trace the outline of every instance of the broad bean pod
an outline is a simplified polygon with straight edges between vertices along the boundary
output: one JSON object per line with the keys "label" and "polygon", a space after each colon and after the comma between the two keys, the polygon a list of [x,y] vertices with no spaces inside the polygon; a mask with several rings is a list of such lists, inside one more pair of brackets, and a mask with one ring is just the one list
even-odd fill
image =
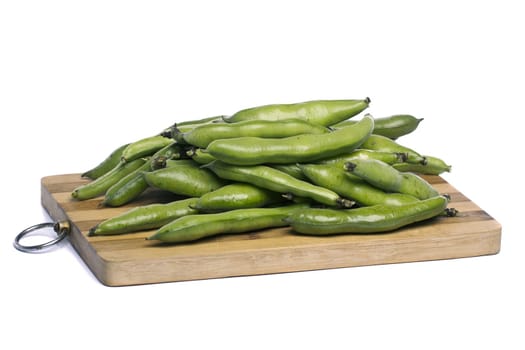
{"label": "broad bean pod", "polygon": [[325,158],[316,162],[322,164],[330,164],[342,167],[345,163],[350,161],[354,159],[376,159],[384,162],[388,164],[392,164],[406,162],[408,155],[407,153],[393,152],[387,152],[377,151],[365,149],[357,149],[352,152],[334,156],[334,157]]}
{"label": "broad bean pod", "polygon": [[75,188],[70,195],[77,200],[84,200],[91,199],[104,194],[108,189],[124,177],[140,167],[147,161],[143,158],[139,158],[127,163],[121,162],[110,171],[88,183]]}
{"label": "broad bean pod", "polygon": [[121,157],[122,161],[127,162],[143,157],[152,156],[156,152],[161,149],[173,143],[173,139],[159,135],[144,138],[136,141],[128,145],[123,151]]}
{"label": "broad bean pod", "polygon": [[242,137],[281,138],[303,134],[320,134],[327,133],[331,130],[325,127],[310,123],[300,119],[288,119],[280,121],[256,120],[251,120],[234,123],[216,123],[203,125],[181,134],[184,141],[191,145],[202,148],[206,148],[212,141],[220,139],[228,139]]}
{"label": "broad bean pod", "polygon": [[396,164],[393,164],[393,167],[398,170],[404,172],[413,172],[421,174],[434,175],[439,175],[445,172],[450,172],[452,167],[446,163],[446,162],[439,158],[432,156],[425,155],[426,164],[410,163],[404,162]]}
{"label": "broad bean pod", "polygon": [[144,177],[143,173],[154,170],[154,165],[161,159],[169,159],[172,157],[178,157],[180,150],[180,145],[174,142],[158,151],[140,167],[120,180],[109,188],[106,192],[103,200],[100,204],[100,206],[106,206],[117,207],[128,203],[136,198],[146,190],[149,186]]}
{"label": "broad bean pod", "polygon": [[355,175],[361,178],[372,185],[377,187],[385,191],[396,192],[402,193],[413,196],[419,199],[427,199],[438,195],[439,193],[425,180],[421,177],[413,173],[407,172],[400,172],[390,165],[380,161],[372,159],[356,159],[345,164],[345,169]]}
{"label": "broad bean pod", "polygon": [[[411,115],[400,114],[398,115],[394,115],[382,118],[376,118],[374,127],[373,134],[385,136],[391,139],[396,139],[400,137],[411,133],[416,130],[419,124],[424,118],[417,118]],[[357,122],[355,120],[349,119],[332,126],[334,128],[346,127],[352,125]]]}
{"label": "broad bean pod", "polygon": [[337,167],[330,164],[301,164],[299,167],[310,181],[315,184],[331,190],[346,198],[354,200],[359,204],[363,206],[369,206],[381,204],[396,206],[402,205],[419,201],[417,198],[411,195],[383,191],[369,184],[365,181],[349,174],[341,167]]}
{"label": "broad bean pod", "polygon": [[422,221],[427,220],[440,215],[445,211],[448,204],[448,199],[444,196],[436,196],[431,198],[412,203],[405,204],[400,206],[382,205],[377,205],[346,210],[326,209],[317,209],[313,208],[300,210],[291,213],[285,220],[296,232],[309,235],[324,235],[358,233],[378,233],[396,230],[407,225]]}
{"label": "broad bean pod", "polygon": [[249,183],[259,187],[283,194],[290,194],[297,197],[308,198],[323,204],[330,206],[349,207],[353,206],[354,202],[340,197],[337,193],[326,188],[314,185],[308,182],[297,179],[292,176],[271,167],[262,165],[254,166],[238,166],[232,165],[219,161],[215,161],[203,166],[213,171],[218,176],[223,179]]}
{"label": "broad bean pod", "polygon": [[187,160],[174,161],[165,168],[144,173],[144,177],[147,183],[152,187],[171,192],[180,195],[191,197],[199,197],[206,193],[210,192],[223,186],[227,183],[218,177],[211,171],[202,167],[198,164],[193,162],[188,163]]}
{"label": "broad bean pod", "polygon": [[260,208],[240,209],[219,213],[191,215],[187,215],[177,219],[166,225],[161,227],[158,231],[146,239],[150,240],[156,240],[169,243],[179,243],[193,241],[207,237],[224,234],[240,233],[270,228],[287,226],[283,220],[296,210],[304,209],[306,205],[298,204],[272,208]]}
{"label": "broad bean pod", "polygon": [[372,134],[362,143],[361,148],[372,150],[385,152],[400,153],[406,153],[407,157],[406,162],[412,163],[416,163],[425,164],[427,159],[420,154],[412,149],[402,145],[395,141],[387,137],[380,135]]}
{"label": "broad bean pod", "polygon": [[369,136],[373,128],[374,122],[373,117],[367,114],[355,125],[336,130],[330,133],[317,135],[307,134],[300,135],[277,139],[270,139],[251,137],[244,137],[229,139],[221,139],[211,142],[207,148],[208,152],[217,159],[230,164],[239,165],[253,165],[266,163],[283,164],[310,162],[350,152],[359,147]]}
{"label": "broad bean pod", "polygon": [[192,207],[196,209],[200,212],[216,212],[240,209],[264,207],[270,204],[282,203],[286,200],[278,193],[271,191],[246,183],[231,183],[206,194],[202,195]]}
{"label": "broad bean pod", "polygon": [[197,213],[197,210],[191,207],[197,202],[197,198],[188,198],[164,204],[157,204],[159,203],[136,207],[103,221],[89,230],[88,234],[89,236],[121,234],[153,229],[159,228],[178,218],[183,216]]}
{"label": "broad bean pod", "polygon": [[192,159],[196,162],[200,164],[207,164],[215,160],[216,160],[213,156],[201,148],[197,148],[193,147],[188,150],[187,149],[186,155]]}
{"label": "broad bean pod", "polygon": [[362,100],[315,100],[298,103],[288,104],[272,104],[250,108],[239,111],[231,116],[222,118],[227,122],[231,123],[249,120],[269,120],[302,119],[314,124],[325,126],[329,126],[359,114],[369,106],[370,102],[369,97]]}
{"label": "broad bean pod", "polygon": [[120,163],[123,151],[130,144],[124,144],[119,147],[111,152],[107,157],[95,167],[83,173],[81,176],[94,180],[101,176],[110,171],[114,168]]}

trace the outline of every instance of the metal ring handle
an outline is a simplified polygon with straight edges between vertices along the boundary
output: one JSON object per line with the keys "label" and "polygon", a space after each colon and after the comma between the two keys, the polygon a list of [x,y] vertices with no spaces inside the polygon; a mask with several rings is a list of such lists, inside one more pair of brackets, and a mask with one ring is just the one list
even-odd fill
{"label": "metal ring handle", "polygon": [[[38,224],[27,228],[18,234],[15,238],[13,244],[16,249],[23,252],[28,252],[30,253],[40,251],[45,248],[47,248],[57,244],[64,239],[70,230],[70,225],[68,221],[59,221],[61,222],[50,223],[52,222]],[[23,245],[20,241],[28,234],[34,231],[42,229],[49,227],[53,227],[54,231],[57,233],[57,237],[47,242],[41,244],[33,245]]]}

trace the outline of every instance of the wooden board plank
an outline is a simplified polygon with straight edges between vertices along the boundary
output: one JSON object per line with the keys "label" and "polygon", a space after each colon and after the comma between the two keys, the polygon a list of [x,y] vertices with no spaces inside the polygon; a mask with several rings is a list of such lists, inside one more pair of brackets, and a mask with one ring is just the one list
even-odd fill
{"label": "wooden board plank", "polygon": [[105,285],[117,286],[275,273],[382,264],[468,257],[499,253],[501,238],[501,225],[487,213],[439,176],[425,176],[441,193],[448,193],[452,198],[450,206],[460,210],[460,214],[453,218],[439,217],[389,233],[365,235],[339,235],[327,237],[314,237],[295,234],[288,227],[241,234],[219,236],[187,244],[167,245],[145,240],[153,231],[113,236],[87,237],[88,229],[101,221],[136,206],[154,202],[166,202],[172,200],[174,196],[158,191],[150,191],[134,203],[118,208],[97,208],[102,198],[76,202],[69,194],[76,186],[88,182],[77,174],[48,176],[42,179],[42,205],[54,220],[70,220],[72,227],[70,242],[98,279]]}

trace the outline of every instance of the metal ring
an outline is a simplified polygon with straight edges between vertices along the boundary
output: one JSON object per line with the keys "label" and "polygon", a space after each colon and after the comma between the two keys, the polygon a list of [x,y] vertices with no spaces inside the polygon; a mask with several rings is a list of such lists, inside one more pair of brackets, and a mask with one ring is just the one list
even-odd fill
{"label": "metal ring", "polygon": [[[14,247],[20,251],[25,252],[36,252],[54,245],[57,244],[64,239],[69,232],[70,228],[69,222],[65,221],[50,223],[43,223],[31,226],[27,228],[18,234],[15,238],[13,243]],[[33,245],[24,245],[20,243],[23,237],[32,232],[38,230],[48,227],[53,227],[54,231],[57,233],[57,237],[47,242],[41,244]]]}

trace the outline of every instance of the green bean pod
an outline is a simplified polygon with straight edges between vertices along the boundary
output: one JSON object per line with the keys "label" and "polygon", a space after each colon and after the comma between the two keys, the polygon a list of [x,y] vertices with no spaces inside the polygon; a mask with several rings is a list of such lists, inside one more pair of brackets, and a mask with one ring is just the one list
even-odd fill
{"label": "green bean pod", "polygon": [[390,165],[380,161],[371,159],[356,159],[345,164],[345,169],[355,175],[374,186],[389,192],[397,192],[413,196],[419,199],[427,199],[438,195],[439,193],[425,180],[416,174],[408,172],[400,172]]}
{"label": "green bean pod", "polygon": [[121,158],[123,161],[128,162],[139,158],[151,156],[156,152],[161,149],[173,143],[173,139],[159,135],[155,135],[157,136],[148,137],[134,142],[128,145],[123,151]]}
{"label": "green bean pod", "polygon": [[301,180],[306,181],[308,180],[306,176],[303,173],[300,168],[297,164],[266,164],[269,166],[287,174],[295,178]]}
{"label": "green bean pod", "polygon": [[301,164],[299,167],[310,181],[315,184],[331,190],[346,198],[352,199],[362,206],[369,206],[381,204],[396,206],[402,205],[419,201],[416,197],[410,195],[399,193],[388,193],[377,188],[358,178],[348,176],[349,174],[341,167],[337,167],[331,164]]}
{"label": "green bean pod", "polygon": [[190,207],[197,202],[197,198],[188,198],[164,204],[152,204],[133,208],[121,214],[108,219],[91,228],[88,233],[89,236],[108,235],[121,234],[160,228],[161,227],[178,218],[183,216],[197,213],[197,210]]}
{"label": "green bean pod", "polygon": [[137,197],[149,187],[144,178],[143,173],[151,170],[151,160],[147,160],[143,165],[121,179],[109,188],[105,193],[102,201],[98,206],[105,206],[116,207],[121,206],[131,201]]}
{"label": "green bean pod", "polygon": [[369,97],[362,100],[316,100],[290,104],[273,104],[255,107],[242,110],[229,117],[222,118],[228,123],[232,123],[249,120],[270,120],[301,119],[311,123],[325,126],[329,126],[354,116],[360,113],[368,107],[370,102]]}
{"label": "green bean pod", "polygon": [[155,168],[152,168],[152,170],[156,170],[165,168],[182,166],[199,167],[200,167],[200,164],[196,162],[192,159],[167,159],[162,165]]}
{"label": "green bean pod", "polygon": [[383,118],[378,118],[378,122],[375,127],[373,133],[387,137],[392,139],[396,139],[400,137],[411,133],[417,129],[423,118],[417,118],[411,115],[401,114]]}
{"label": "green bean pod", "polygon": [[426,160],[424,157],[414,150],[410,148],[406,147],[387,137],[380,135],[372,134],[364,141],[360,148],[366,149],[385,152],[402,153],[406,153],[407,157],[406,162],[413,163],[418,163],[425,164]]}
{"label": "green bean pod", "polygon": [[234,181],[249,183],[259,187],[283,194],[290,194],[297,197],[309,198],[315,201],[330,206],[351,207],[355,202],[342,198],[336,193],[328,189],[297,179],[292,176],[271,167],[262,165],[254,166],[235,166],[219,161],[215,161],[204,166],[212,171],[221,178]]}
{"label": "green bean pod", "polygon": [[199,197],[223,186],[227,183],[219,178],[211,171],[201,167],[196,163],[190,163],[181,160],[173,161],[174,165],[164,168],[144,173],[144,177],[147,183],[152,187],[171,192],[180,195],[191,197]]}
{"label": "green bean pod", "polygon": [[186,150],[185,145],[181,145],[176,141],[172,140],[172,143],[162,148],[154,153],[151,157],[152,162],[156,162],[160,158],[165,160],[172,159],[176,160],[178,159],[182,159],[186,158]]}
{"label": "green bean pod", "polygon": [[194,120],[189,120],[181,122],[175,123],[175,125],[174,125],[178,130],[178,132],[187,132],[198,127],[205,125],[219,123],[224,123],[224,122],[223,118],[227,116],[221,115],[218,116],[208,117],[200,119]]}
{"label": "green bean pod", "polygon": [[150,171],[155,169],[159,162],[164,162],[164,163],[172,157],[178,157],[181,151],[181,146],[175,142],[172,142],[171,144],[156,152],[152,157],[147,160],[145,164],[123,178],[109,188],[106,192],[103,200],[100,204],[100,206],[107,206],[116,207],[121,206],[130,202],[136,198],[146,190],[149,186],[144,177],[143,173]]}
{"label": "green bean pod", "polygon": [[103,161],[93,168],[83,173],[81,176],[94,180],[101,176],[110,171],[120,163],[122,154],[124,150],[129,144],[124,144],[111,152],[109,156],[103,160]]}
{"label": "green bean pod", "polygon": [[342,167],[346,163],[355,159],[376,159],[384,162],[388,164],[394,164],[404,162],[408,159],[408,154],[404,153],[394,152],[388,152],[376,151],[365,149],[357,149],[352,152],[334,156],[334,157],[325,158],[318,161],[317,163],[322,164],[330,164]]}
{"label": "green bean pod", "polygon": [[[424,118],[417,118],[411,115],[404,115],[394,115],[382,118],[376,118],[374,127],[373,134],[385,136],[391,139],[396,139],[402,136],[406,135],[415,131],[419,124]],[[332,126],[334,128],[346,127],[357,123],[353,120],[346,120]]]}
{"label": "green bean pod", "polygon": [[191,148],[186,152],[187,156],[194,160],[196,162],[200,164],[207,164],[215,160],[215,158],[210,154],[204,150],[200,148],[196,148],[195,147]]}
{"label": "green bean pod", "polygon": [[214,124],[225,124],[223,117],[225,116],[215,116],[217,117],[205,118],[201,120],[182,122],[173,124],[170,128],[163,130],[165,131],[159,135],[172,138],[178,142],[182,144],[187,144],[183,137],[183,134],[191,131],[202,126]]}
{"label": "green bean pod", "polygon": [[163,156],[159,156],[154,159],[152,159],[151,164],[151,169],[152,171],[169,167],[181,165],[190,165],[197,166],[198,164],[192,159],[182,158],[184,159],[169,159]]}
{"label": "green bean pod", "polygon": [[283,220],[296,210],[306,207],[304,205],[296,204],[286,206],[271,208],[260,208],[240,209],[217,213],[192,215],[188,215],[175,220],[161,228],[151,236],[146,239],[151,240],[156,240],[169,243],[179,243],[193,241],[207,237],[223,234],[241,233],[271,228],[287,226]]}
{"label": "green bean pod", "polygon": [[193,206],[196,209],[200,212],[216,212],[240,209],[264,207],[270,204],[280,203],[285,201],[281,195],[275,192],[264,189],[245,183],[231,183],[201,196]]}
{"label": "green bean pod", "polygon": [[211,142],[207,148],[208,152],[217,159],[230,164],[239,165],[254,165],[266,163],[283,164],[312,162],[317,160],[350,152],[359,147],[369,136],[373,128],[374,122],[373,117],[367,114],[359,122],[352,126],[339,129],[330,133],[317,135],[307,134],[300,135],[277,139],[250,137],[244,137],[229,139],[221,139]]}
{"label": "green bean pod", "polygon": [[346,210],[324,209],[305,209],[295,211],[291,214],[285,220],[296,232],[311,235],[322,235],[360,233],[378,233],[392,231],[413,223],[427,220],[442,214],[445,210],[449,200],[443,196],[437,196],[428,199],[399,206],[381,205],[377,205]]}
{"label": "green bean pod", "polygon": [[203,125],[182,134],[183,139],[187,143],[200,148],[205,148],[213,141],[219,139],[228,139],[242,137],[281,138],[303,134],[321,134],[330,132],[328,128],[314,124],[312,124],[300,119],[289,119],[280,121],[256,120],[251,120],[234,123],[216,123]]}
{"label": "green bean pod", "polygon": [[424,156],[426,159],[426,165],[420,164],[408,163],[404,162],[402,163],[394,164],[393,167],[399,171],[406,172],[413,172],[421,174],[434,175],[439,175],[445,172],[451,172],[451,166],[446,164],[443,160],[436,157],[430,156]]}
{"label": "green bean pod", "polygon": [[127,163],[121,162],[110,171],[98,178],[86,184],[80,186],[74,189],[71,194],[72,197],[78,200],[84,200],[91,199],[104,194],[107,190],[121,179],[143,165],[147,160],[140,158]]}

